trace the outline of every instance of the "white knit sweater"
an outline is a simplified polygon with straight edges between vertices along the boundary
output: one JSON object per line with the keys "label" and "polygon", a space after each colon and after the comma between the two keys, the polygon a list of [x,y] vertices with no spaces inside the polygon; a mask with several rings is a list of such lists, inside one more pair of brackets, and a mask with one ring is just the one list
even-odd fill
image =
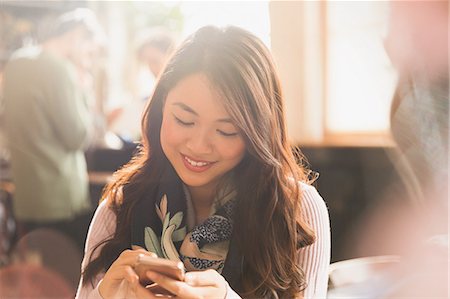
{"label": "white knit sweater", "polygon": [[[315,232],[317,237],[316,242],[310,246],[303,248],[299,251],[299,256],[298,261],[306,274],[307,287],[304,293],[304,298],[326,298],[327,287],[328,283],[328,268],[330,261],[330,229],[328,211],[324,201],[314,187],[302,183],[301,187],[303,191],[303,201],[302,210],[303,216]],[[108,208],[104,200],[98,207],[89,228],[85,249],[85,255],[81,267],[83,271],[86,266],[94,248],[98,243],[114,235],[116,228],[116,217],[112,210]],[[85,287],[81,278],[75,299],[87,298],[92,299],[102,299],[98,290],[98,285],[105,273],[99,273],[93,280],[95,288],[89,282]],[[127,282],[124,280],[123,287],[118,295],[118,298],[128,298],[133,297],[128,291]],[[227,299],[232,298],[241,298],[229,287],[227,294]],[[100,252],[100,247],[95,253]]]}

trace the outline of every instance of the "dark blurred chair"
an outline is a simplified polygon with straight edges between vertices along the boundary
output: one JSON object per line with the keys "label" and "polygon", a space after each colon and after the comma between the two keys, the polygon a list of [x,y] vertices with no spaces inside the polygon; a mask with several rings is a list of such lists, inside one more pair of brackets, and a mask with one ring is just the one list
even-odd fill
{"label": "dark blurred chair", "polygon": [[72,289],[75,291],[79,280],[82,257],[77,247],[73,241],[66,236],[55,230],[46,228],[44,229],[36,229],[25,235],[18,241],[12,253],[20,260],[27,261],[38,264],[59,274],[64,278]]}
{"label": "dark blurred chair", "polygon": [[0,298],[16,299],[33,298],[56,298],[60,299],[65,298],[74,298],[74,291],[60,275],[53,271],[37,265],[27,264],[15,264],[0,269]]}
{"label": "dark blurred chair", "polygon": [[0,182],[0,266],[9,263],[9,254],[11,250],[16,237],[16,226],[17,226],[13,211],[13,187],[12,183],[6,182]]}
{"label": "dark blurred chair", "polygon": [[89,171],[104,172],[114,172],[119,169],[124,165],[128,163],[136,151],[138,144],[129,142],[123,144],[122,148],[118,149],[104,148],[98,148],[92,149],[86,153],[86,157]]}
{"label": "dark blurred chair", "polygon": [[97,206],[104,187],[111,178],[113,173],[129,162],[133,155],[137,152],[138,143],[127,142],[123,141],[122,147],[120,149],[102,148],[95,148],[91,149],[86,153],[86,157],[88,166],[90,186],[90,193],[92,205]]}

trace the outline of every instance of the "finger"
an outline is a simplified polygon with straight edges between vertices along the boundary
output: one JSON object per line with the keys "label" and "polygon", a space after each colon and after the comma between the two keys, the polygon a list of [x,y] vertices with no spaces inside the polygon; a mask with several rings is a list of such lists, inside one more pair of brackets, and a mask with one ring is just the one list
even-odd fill
{"label": "finger", "polygon": [[170,298],[170,297],[162,295],[159,295],[157,296],[148,290],[144,287],[139,284],[138,284],[135,289],[134,291],[137,298],[141,299],[163,299]]}
{"label": "finger", "polygon": [[198,286],[221,286],[225,284],[225,280],[217,271],[210,269],[209,270],[201,271],[195,271],[189,272],[185,274],[185,282],[191,286],[197,287]]}
{"label": "finger", "polygon": [[147,285],[145,288],[153,294],[159,296],[159,295],[164,296],[173,296],[171,297],[175,296],[167,290],[162,287],[156,283],[152,283],[151,285]]}
{"label": "finger", "polygon": [[193,288],[184,282],[178,281],[164,275],[150,271],[145,272],[149,278],[160,286],[178,297],[189,299],[197,297],[193,291]]}
{"label": "finger", "polygon": [[141,255],[146,255],[154,257],[156,257],[156,255],[143,249],[139,249],[135,250],[126,250],[121,253],[119,257],[114,263],[114,264],[123,266],[124,265],[130,265],[134,267],[138,264],[140,254]]}
{"label": "finger", "polygon": [[133,256],[137,256],[135,255],[141,254],[153,256],[157,254],[148,251],[141,247],[137,246],[133,246],[133,248],[137,248],[132,250],[128,249],[124,250],[120,255],[119,257],[124,257],[122,258]]}
{"label": "finger", "polygon": [[139,250],[124,250],[117,259],[114,263],[121,266],[126,265],[135,265],[138,261],[139,255],[142,254],[144,254]]}
{"label": "finger", "polygon": [[115,267],[111,267],[107,272],[99,286],[99,291],[103,296],[104,298],[108,298],[118,291],[117,290],[123,282],[128,283],[131,289],[135,289],[139,279],[137,275],[130,266],[117,266]]}
{"label": "finger", "polygon": [[117,266],[115,267],[110,269],[107,274],[108,279],[117,280],[126,280],[130,283],[134,283],[134,280],[139,277],[137,275],[130,266]]}
{"label": "finger", "polygon": [[183,295],[172,297],[172,299],[185,299],[204,298],[212,298],[216,299],[225,298],[226,293],[225,292],[223,293],[218,291],[217,287],[210,286],[207,286],[203,287],[196,287],[191,289],[190,292],[189,297],[186,297]]}
{"label": "finger", "polygon": [[132,287],[133,288],[135,288],[139,283],[139,278],[138,276],[133,269],[129,266],[124,266],[123,269],[125,273],[125,278]]}
{"label": "finger", "polygon": [[137,250],[141,249],[146,250],[144,248],[138,245],[131,245],[132,250]]}
{"label": "finger", "polygon": [[152,252],[148,251],[142,247],[141,247],[137,245],[132,245],[133,252],[134,251],[139,252],[149,256],[156,257],[157,257],[157,254]]}

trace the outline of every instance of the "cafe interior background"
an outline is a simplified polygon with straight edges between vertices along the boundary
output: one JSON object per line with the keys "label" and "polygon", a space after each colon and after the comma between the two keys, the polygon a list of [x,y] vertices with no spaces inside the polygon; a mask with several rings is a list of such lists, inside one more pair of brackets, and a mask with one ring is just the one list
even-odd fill
{"label": "cafe interior background", "polygon": [[[288,127],[291,143],[303,152],[311,169],[319,175],[314,184],[324,199],[329,209],[332,237],[332,263],[349,260],[354,261],[353,278],[343,276],[335,279],[351,284],[353,280],[365,280],[379,268],[366,266],[377,262],[380,270],[396,261],[402,250],[402,238],[409,233],[407,224],[402,222],[401,212],[417,205],[410,197],[411,191],[398,156],[399,149],[391,133],[391,105],[399,78],[399,74],[387,53],[385,43],[389,28],[390,1],[242,1],[212,2],[206,1],[58,1],[0,1],[0,92],[2,80],[2,71],[13,51],[21,47],[37,44],[41,30],[61,13],[79,7],[88,7],[95,12],[104,30],[104,37],[101,48],[96,55],[92,69],[92,93],[98,110],[105,115],[119,107],[123,112],[117,120],[104,130],[86,151],[89,172],[91,200],[94,206],[98,204],[102,188],[112,174],[129,160],[135,148],[126,142],[139,132],[139,104],[143,94],[151,92],[155,79],[138,58],[136,51],[136,42],[140,33],[150,29],[163,27],[172,33],[178,43],[203,25],[238,25],[254,33],[271,49],[280,74],[286,100]],[[0,278],[3,283],[2,270],[14,264],[25,263],[46,267],[57,273],[74,290],[78,281],[80,256],[70,250],[66,240],[32,240],[17,254],[14,219],[11,208],[14,203],[14,186],[10,176],[9,152],[6,138],[1,131],[3,121],[0,97],[0,197],[1,203]],[[19,278],[8,283],[19,285]],[[371,258],[362,263],[360,258]],[[60,243],[47,246],[54,241]]]}

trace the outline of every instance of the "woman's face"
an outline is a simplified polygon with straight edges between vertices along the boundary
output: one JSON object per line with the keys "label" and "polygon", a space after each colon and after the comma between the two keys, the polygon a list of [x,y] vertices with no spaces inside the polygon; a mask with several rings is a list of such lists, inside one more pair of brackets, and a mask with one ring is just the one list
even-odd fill
{"label": "woman's face", "polygon": [[199,191],[213,191],[222,177],[236,166],[243,159],[246,148],[243,137],[238,129],[234,124],[223,106],[221,97],[204,74],[197,73],[188,76],[180,81],[168,94],[163,111],[163,120],[161,130],[161,143],[163,151],[181,179],[190,189],[195,188]]}

